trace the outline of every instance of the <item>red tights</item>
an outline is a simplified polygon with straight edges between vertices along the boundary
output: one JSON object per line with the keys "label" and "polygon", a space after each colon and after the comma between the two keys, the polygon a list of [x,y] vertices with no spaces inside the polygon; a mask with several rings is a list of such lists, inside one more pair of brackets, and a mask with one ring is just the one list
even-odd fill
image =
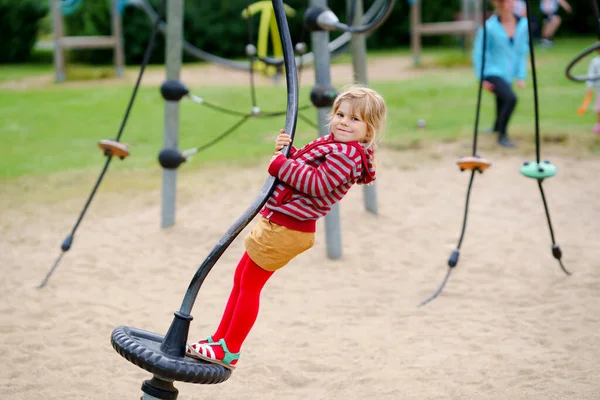
{"label": "red tights", "polygon": [[[263,269],[251,260],[247,253],[245,252],[238,265],[235,272],[233,286],[220,323],[216,331],[212,336],[213,340],[216,342],[223,338],[229,350],[233,353],[239,352],[243,343],[254,324],[258,315],[261,291],[267,281],[272,275],[274,271],[267,271]],[[218,346],[214,346],[215,353],[217,353],[217,357],[222,357],[221,350]]]}

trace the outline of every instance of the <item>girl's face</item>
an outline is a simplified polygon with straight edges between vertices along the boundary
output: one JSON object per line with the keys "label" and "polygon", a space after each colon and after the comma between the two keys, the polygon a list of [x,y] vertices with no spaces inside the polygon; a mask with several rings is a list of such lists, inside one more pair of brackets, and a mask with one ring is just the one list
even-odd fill
{"label": "girl's face", "polygon": [[342,102],[332,118],[331,126],[334,137],[337,141],[345,143],[355,141],[362,142],[367,136],[367,123],[358,115],[354,114],[351,105],[346,101]]}

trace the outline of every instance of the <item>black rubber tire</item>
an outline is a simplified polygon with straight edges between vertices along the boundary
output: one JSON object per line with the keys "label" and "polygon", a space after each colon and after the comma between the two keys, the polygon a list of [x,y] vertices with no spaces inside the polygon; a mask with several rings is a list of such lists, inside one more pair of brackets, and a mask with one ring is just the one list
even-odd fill
{"label": "black rubber tire", "polygon": [[132,363],[156,376],[177,381],[199,384],[217,384],[226,381],[231,375],[232,371],[222,366],[186,357],[174,357],[161,352],[160,346],[164,337],[158,334],[130,327],[120,326],[113,330],[111,337],[111,343],[114,349],[123,357]]}

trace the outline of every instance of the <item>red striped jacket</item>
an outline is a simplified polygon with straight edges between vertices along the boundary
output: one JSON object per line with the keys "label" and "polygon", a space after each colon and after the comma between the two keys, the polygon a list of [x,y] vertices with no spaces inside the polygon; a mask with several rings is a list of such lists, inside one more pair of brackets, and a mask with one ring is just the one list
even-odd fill
{"label": "red striped jacket", "polygon": [[295,230],[306,232],[315,232],[317,220],[327,214],[335,203],[339,202],[354,184],[368,184],[376,179],[373,161],[373,148],[365,149],[357,142],[342,143],[335,141],[331,133],[313,141],[298,150],[291,148],[289,159],[280,154],[269,166],[269,174],[280,180],[260,214],[273,222]]}

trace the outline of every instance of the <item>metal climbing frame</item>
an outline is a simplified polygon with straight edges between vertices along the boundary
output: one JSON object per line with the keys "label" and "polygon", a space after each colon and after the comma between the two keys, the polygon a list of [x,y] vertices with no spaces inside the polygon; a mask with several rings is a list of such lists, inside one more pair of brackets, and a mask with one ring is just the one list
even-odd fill
{"label": "metal climbing frame", "polygon": [[421,44],[421,37],[426,35],[430,36],[443,35],[461,35],[473,37],[477,29],[482,24],[481,11],[481,0],[461,0],[461,19],[454,21],[427,23],[423,24],[421,21],[421,0],[409,0],[411,11],[411,23],[411,48],[414,66],[420,66]]}
{"label": "metal climbing frame", "polygon": [[56,82],[60,83],[66,81],[66,72],[64,51],[71,49],[88,49],[111,48],[114,50],[114,60],[117,76],[122,77],[124,70],[124,54],[122,38],[122,24],[119,9],[118,0],[111,0],[112,28],[112,36],[63,36],[63,22],[61,4],[61,0],[49,0],[52,14],[54,41],[54,56],[55,76]]}

